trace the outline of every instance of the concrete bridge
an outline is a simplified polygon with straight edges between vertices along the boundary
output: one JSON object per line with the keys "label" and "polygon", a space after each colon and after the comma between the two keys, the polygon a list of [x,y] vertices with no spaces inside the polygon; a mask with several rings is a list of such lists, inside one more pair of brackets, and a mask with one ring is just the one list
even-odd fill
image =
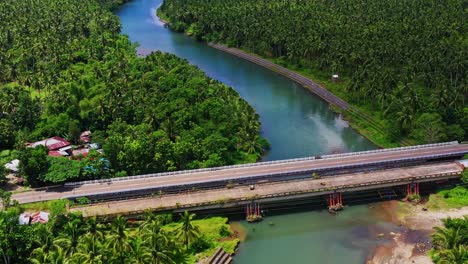
{"label": "concrete bridge", "polygon": [[165,212],[181,212],[185,210],[197,211],[197,214],[216,212],[243,214],[245,209],[252,205],[263,210],[275,210],[282,207],[290,209],[302,204],[319,208],[330,208],[337,205],[349,205],[354,203],[371,202],[399,198],[414,194],[423,194],[435,186],[440,187],[453,184],[455,180],[461,176],[463,168],[457,161],[440,163],[381,170],[377,171],[338,175],[334,177],[300,179],[285,181],[256,184],[254,190],[244,185],[238,185],[231,188],[222,188],[207,190],[186,191],[178,193],[157,195],[152,197],[137,198],[118,201],[111,201],[73,208],[70,210],[81,212],[84,217],[94,216],[139,215],[147,210]]}
{"label": "concrete bridge", "polygon": [[189,190],[208,190],[224,188],[228,185],[238,186],[305,179],[311,179],[311,173],[318,173],[322,178],[360,172],[368,172],[419,165],[427,165],[456,160],[468,153],[468,145],[455,142],[444,143],[359,152],[285,160],[281,161],[267,162],[193,170],[153,174],[102,180],[68,183],[63,186],[15,194],[12,198],[21,203],[26,203],[56,199],[86,197],[96,200],[112,200],[129,198],[160,193],[169,194],[178,193]]}

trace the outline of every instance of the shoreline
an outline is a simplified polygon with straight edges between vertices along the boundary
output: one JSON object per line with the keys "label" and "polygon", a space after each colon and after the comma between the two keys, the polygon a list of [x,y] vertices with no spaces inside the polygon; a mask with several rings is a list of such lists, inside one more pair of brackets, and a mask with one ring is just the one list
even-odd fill
{"label": "shoreline", "polygon": [[442,220],[449,217],[454,218],[460,218],[468,214],[468,207],[463,207],[458,209],[438,210],[422,210],[426,207],[424,203],[418,204],[411,204],[406,202],[394,201],[387,201],[384,208],[388,221],[402,227],[401,231],[395,233],[391,232],[389,234],[392,238],[393,242],[389,245],[384,245],[378,246],[368,258],[367,264],[390,264],[409,263],[428,264],[433,263],[428,253],[432,246],[430,236],[434,231],[433,228],[437,226],[442,226]]}
{"label": "shoreline", "polygon": [[[215,43],[209,43],[205,42],[208,46],[245,60],[270,70],[297,83],[329,104],[329,109],[339,115],[343,120],[347,122],[350,127],[358,132],[362,136],[371,142],[379,148],[386,148],[385,144],[380,143],[367,133],[370,132],[366,128],[359,126],[358,122],[353,122],[346,117],[345,113],[356,116],[362,120],[368,125],[379,132],[383,134],[384,127],[370,116],[342,99],[315,81],[297,72],[270,61],[256,54],[250,53],[240,49],[229,47],[223,44]],[[407,141],[396,143],[399,146],[409,145]]]}
{"label": "shoreline", "polygon": [[[322,85],[308,77],[298,72],[275,63],[257,54],[251,53],[238,48],[231,48],[223,44],[217,43],[211,43],[204,41],[203,42],[211,47],[224,52],[258,65],[274,72],[297,83],[329,104],[330,110],[340,116],[348,125],[362,136],[374,144],[377,148],[396,147],[411,145],[405,139],[395,143],[377,140],[379,136],[385,134],[385,127],[371,116],[353,105],[340,98]],[[157,8],[156,15],[161,23],[170,28],[170,24],[167,20],[165,15]]]}

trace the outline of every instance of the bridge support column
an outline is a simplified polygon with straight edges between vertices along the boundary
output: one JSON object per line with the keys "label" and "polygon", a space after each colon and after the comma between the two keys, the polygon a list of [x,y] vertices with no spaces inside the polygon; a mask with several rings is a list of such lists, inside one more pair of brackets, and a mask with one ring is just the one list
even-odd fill
{"label": "bridge support column", "polygon": [[261,211],[260,209],[260,205],[255,203],[251,203],[253,204],[248,204],[246,208],[246,220],[249,222],[254,222],[261,221],[262,219]]}
{"label": "bridge support column", "polygon": [[342,193],[337,192],[333,192],[335,193],[329,194],[328,201],[328,206],[329,212],[331,212],[335,213],[338,211],[343,209],[343,202]]}
{"label": "bridge support column", "polygon": [[409,183],[411,184],[407,184],[406,189],[407,196],[414,195],[419,195],[419,183]]}

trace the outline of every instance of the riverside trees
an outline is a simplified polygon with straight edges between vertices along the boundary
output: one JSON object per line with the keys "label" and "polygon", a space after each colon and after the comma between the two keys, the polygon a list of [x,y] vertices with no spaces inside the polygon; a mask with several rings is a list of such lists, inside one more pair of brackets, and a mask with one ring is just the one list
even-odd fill
{"label": "riverside trees", "polygon": [[434,245],[434,249],[430,253],[434,262],[437,263],[468,263],[468,218],[466,215],[464,218],[458,219],[452,219],[448,218],[443,220],[444,227],[435,227],[436,232],[432,236],[432,242]]}
{"label": "riverside trees", "polygon": [[[235,245],[238,241],[219,241],[233,234],[226,223],[227,219],[216,218],[192,221],[192,214],[185,213],[191,218],[187,221],[173,222],[171,215],[156,215],[148,213],[145,219],[140,221],[130,221],[120,216],[107,223],[98,221],[95,217],[86,219],[74,214],[64,214],[64,212],[53,213],[48,224],[19,225],[17,221],[19,210],[15,207],[0,213],[0,262],[5,264],[14,263],[157,263],[161,264],[178,263],[195,263],[195,254],[205,253],[219,246]],[[192,230],[202,228],[205,233],[213,238],[203,249],[196,243],[203,238]],[[179,237],[178,230],[182,230],[183,236]],[[185,239],[186,231],[189,237],[189,241]],[[187,230],[187,225],[193,229]]]}
{"label": "riverside trees", "polygon": [[[250,146],[265,146],[264,140],[259,137],[260,125],[257,114],[233,89],[209,78],[197,68],[176,56],[157,52],[143,58],[136,57],[135,47],[126,36],[120,35],[120,25],[117,17],[109,11],[125,0],[86,0],[82,1],[26,0],[24,1],[0,1],[0,86],[0,149],[22,147],[24,142],[58,135],[75,142],[79,131],[91,130],[102,137],[105,153],[111,163],[112,173],[132,174],[223,165],[256,160],[261,155],[262,149]],[[54,176],[52,181],[58,182],[60,177]]]}
{"label": "riverside trees", "polygon": [[347,91],[350,101],[383,113],[392,138],[410,137],[418,143],[468,139],[468,133],[466,120],[468,92],[466,69],[467,65],[468,49],[466,44],[467,30],[465,2],[461,0],[451,0],[447,2],[432,0],[427,1],[393,0],[378,1],[358,0],[331,1],[305,0],[166,0],[159,10],[170,20],[171,27],[177,31],[184,31],[198,39],[226,43],[231,46],[240,47],[268,57],[272,56],[302,68],[312,68],[349,76]]}

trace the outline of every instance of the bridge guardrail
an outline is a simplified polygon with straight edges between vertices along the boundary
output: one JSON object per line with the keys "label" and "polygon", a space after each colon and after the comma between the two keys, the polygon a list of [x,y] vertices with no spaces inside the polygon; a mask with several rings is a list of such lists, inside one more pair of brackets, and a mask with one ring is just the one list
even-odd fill
{"label": "bridge guardrail", "polygon": [[[92,180],[76,182],[65,183],[64,186],[71,187],[88,184],[92,184],[107,183],[117,181],[133,180],[157,177],[174,175],[183,174],[192,174],[202,172],[208,172],[212,171],[248,167],[261,166],[286,163],[314,160],[316,157],[306,157],[300,158],[272,161],[252,163],[226,166],[209,168],[202,168],[198,169],[156,173],[123,177],[107,179]],[[408,150],[419,149],[442,146],[449,145],[455,145],[459,143],[456,141],[452,141],[450,142],[438,143],[395,148],[364,151],[346,153],[327,155],[321,156],[321,159],[335,158],[368,154]]]}
{"label": "bridge guardrail", "polygon": [[[115,194],[132,192],[137,191],[153,190],[178,187],[184,187],[188,188],[197,186],[205,184],[209,182],[213,184],[217,182],[223,185],[226,181],[233,180],[243,180],[258,179],[265,178],[273,176],[272,174],[259,174],[239,178],[228,176],[212,181],[201,180],[193,181],[189,183],[177,184],[165,184],[157,186],[150,186],[143,188],[131,188],[115,191],[105,191],[86,195],[86,196]],[[382,161],[364,162],[362,164],[344,165],[337,165],[326,168],[315,169],[311,171],[321,171],[331,169],[347,169],[363,165],[386,164],[396,162],[416,160],[422,157],[417,158],[409,157],[411,158],[395,159],[386,161]],[[295,175],[300,174],[305,172],[301,170],[292,170],[281,173],[281,176],[290,175]],[[436,154],[434,155],[427,155],[422,158],[436,158],[446,156],[443,154]],[[74,198],[81,197],[81,195],[71,195],[66,198]]]}

